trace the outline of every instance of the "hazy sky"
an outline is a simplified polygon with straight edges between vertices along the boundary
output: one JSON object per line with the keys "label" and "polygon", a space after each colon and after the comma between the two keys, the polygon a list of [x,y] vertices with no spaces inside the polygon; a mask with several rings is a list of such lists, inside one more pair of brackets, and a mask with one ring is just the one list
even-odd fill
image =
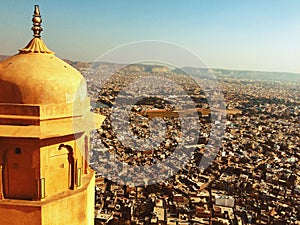
{"label": "hazy sky", "polygon": [[154,40],[165,41],[178,44],[194,52],[207,63],[209,67],[218,68],[300,72],[300,0],[294,0],[159,0],[76,0],[72,1],[44,0],[0,0],[0,54],[13,54],[26,45],[32,36],[31,28],[32,24],[33,5],[39,3],[43,21],[42,25],[44,29],[42,36],[48,47],[55,52],[58,57],[86,61],[93,61],[101,55],[113,48],[129,42],[148,40]]}

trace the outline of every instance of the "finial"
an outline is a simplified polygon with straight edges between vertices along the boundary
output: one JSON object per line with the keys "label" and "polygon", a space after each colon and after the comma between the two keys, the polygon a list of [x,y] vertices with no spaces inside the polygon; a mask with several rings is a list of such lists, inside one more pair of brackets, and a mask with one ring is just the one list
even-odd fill
{"label": "finial", "polygon": [[32,30],[34,34],[34,38],[29,42],[25,48],[19,50],[21,54],[32,53],[40,53],[53,54],[55,53],[50,50],[49,50],[41,38],[40,39],[41,35],[40,34],[42,30],[43,30],[41,26],[42,20],[40,14],[39,6],[37,5],[35,5],[33,19],[32,18],[33,25]]}
{"label": "finial", "polygon": [[34,34],[33,36],[37,38],[40,38],[41,36],[40,34],[43,29],[42,29],[41,25],[42,21],[39,8],[39,5],[35,5],[33,18],[32,21],[33,22],[33,26],[31,30],[32,30]]}

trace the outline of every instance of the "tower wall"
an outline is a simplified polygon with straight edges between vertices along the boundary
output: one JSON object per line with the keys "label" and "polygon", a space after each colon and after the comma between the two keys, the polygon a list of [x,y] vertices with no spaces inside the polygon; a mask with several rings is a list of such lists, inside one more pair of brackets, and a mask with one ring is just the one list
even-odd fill
{"label": "tower wall", "polygon": [[10,203],[5,204],[1,203],[3,204],[0,204],[0,213],[1,217],[0,221],[0,225],[19,225],[23,224],[34,225],[42,225],[41,215],[41,211],[39,206],[32,206],[24,204],[8,204]]}
{"label": "tower wall", "polygon": [[70,195],[63,198],[53,199],[50,204],[45,204],[42,208],[42,225],[64,225],[68,224],[77,225],[94,225],[94,198],[95,194],[94,190],[95,186],[95,181],[94,174],[92,171],[89,175],[84,178],[84,186],[81,188],[70,193]]}
{"label": "tower wall", "polygon": [[83,184],[82,188],[72,191],[70,190],[62,194],[50,197],[45,200],[39,201],[3,200],[0,206],[0,225],[64,225],[68,224],[77,225],[94,225],[94,191],[95,183],[94,172],[91,171],[83,180]]}
{"label": "tower wall", "polygon": [[5,198],[14,199],[33,200],[37,198],[37,189],[36,182],[39,177],[40,166],[38,145],[34,142],[29,142],[23,139],[5,138],[0,138],[0,166],[2,167],[0,176],[1,180],[0,185],[0,195]]}
{"label": "tower wall", "polygon": [[[69,189],[75,189],[81,186],[82,181],[84,174],[85,165],[84,160],[84,152],[82,152],[84,147],[82,143],[85,135],[76,135],[77,140],[74,140],[75,136],[73,135],[69,135],[71,136],[55,138],[44,141],[40,151],[41,151],[40,159],[41,163],[41,178],[45,179],[45,197],[46,197],[63,192]],[[72,150],[73,154],[69,151]]]}

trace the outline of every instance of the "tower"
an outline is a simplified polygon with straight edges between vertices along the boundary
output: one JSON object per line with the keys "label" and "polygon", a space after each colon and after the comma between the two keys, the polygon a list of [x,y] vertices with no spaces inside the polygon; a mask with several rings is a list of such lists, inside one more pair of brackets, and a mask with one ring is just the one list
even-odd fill
{"label": "tower", "polygon": [[56,57],[52,51],[48,49],[41,38],[42,26],[39,8],[36,4],[34,11],[33,20],[33,38],[24,49],[19,50],[19,54],[13,56],[0,63],[0,216],[0,225],[18,225],[22,224],[39,225],[67,224],[78,225],[89,225],[94,223],[94,173],[88,166],[89,139],[89,131],[100,126],[105,117],[90,112],[90,101],[87,95],[86,82],[80,73],[68,64]]}

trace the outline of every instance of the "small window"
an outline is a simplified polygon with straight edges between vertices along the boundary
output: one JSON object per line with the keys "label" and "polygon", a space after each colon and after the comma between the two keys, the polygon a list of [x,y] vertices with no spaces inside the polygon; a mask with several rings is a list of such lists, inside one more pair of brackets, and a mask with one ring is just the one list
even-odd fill
{"label": "small window", "polygon": [[15,150],[15,154],[21,154],[21,149],[20,148],[16,148]]}

